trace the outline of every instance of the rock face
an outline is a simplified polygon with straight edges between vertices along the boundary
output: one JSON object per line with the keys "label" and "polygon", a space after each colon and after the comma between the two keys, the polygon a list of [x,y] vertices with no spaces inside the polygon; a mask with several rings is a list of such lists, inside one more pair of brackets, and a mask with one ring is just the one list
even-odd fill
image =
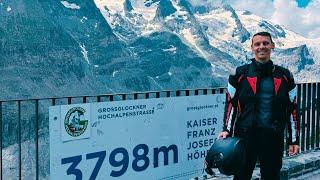
{"label": "rock face", "polygon": [[[3,82],[0,87],[1,91],[1,99],[8,98],[59,96],[68,96],[76,94],[88,94],[95,93],[94,87],[102,87],[102,83],[98,81],[91,64],[97,61],[102,63],[102,61],[107,62],[114,57],[126,56],[125,52],[115,51],[114,49],[122,49],[123,45],[119,41],[113,34],[111,29],[98,11],[91,11],[91,9],[96,9],[94,2],[86,2],[79,11],[66,8],[58,1],[14,1],[6,5],[12,7],[11,11],[1,11],[1,28],[4,30],[1,36],[1,55],[2,53],[0,69],[3,78]],[[95,31],[91,30],[95,28],[95,23],[97,23],[97,27]],[[90,22],[81,23],[88,20]],[[5,6],[3,2],[2,8]]]}
{"label": "rock face", "polygon": [[314,80],[320,79],[315,66],[319,66],[317,53],[319,48],[316,42],[308,40],[280,26],[258,17],[247,11],[243,12],[235,11],[230,5],[212,6],[197,6],[186,0],[152,0],[146,1],[132,0],[110,1],[86,1],[82,2],[74,1],[27,1],[18,0],[13,2],[1,1],[0,34],[0,50],[2,55],[0,63],[0,73],[2,77],[2,83],[0,87],[0,99],[28,98],[41,97],[68,96],[167,89],[202,88],[207,87],[224,86],[229,71],[239,65],[247,62],[250,57],[250,36],[254,33],[262,30],[271,32],[278,47],[274,60],[292,69],[297,77],[304,77],[308,75],[307,70],[316,73]]}

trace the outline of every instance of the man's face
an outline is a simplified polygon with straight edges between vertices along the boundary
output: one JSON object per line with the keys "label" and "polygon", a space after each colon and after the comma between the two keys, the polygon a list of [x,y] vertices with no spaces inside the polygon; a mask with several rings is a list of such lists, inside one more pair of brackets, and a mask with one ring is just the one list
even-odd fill
{"label": "man's face", "polygon": [[272,43],[270,38],[267,36],[266,36],[257,35],[253,37],[252,42],[251,48],[256,60],[262,62],[266,62],[269,60],[270,60],[271,51],[274,47],[274,43]]}

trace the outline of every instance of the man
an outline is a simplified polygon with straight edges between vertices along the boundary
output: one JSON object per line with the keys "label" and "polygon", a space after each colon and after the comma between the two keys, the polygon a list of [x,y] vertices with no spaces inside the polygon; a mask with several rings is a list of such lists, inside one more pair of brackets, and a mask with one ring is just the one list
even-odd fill
{"label": "man", "polygon": [[240,173],[234,176],[234,180],[247,180],[251,179],[252,173],[258,158],[260,162],[260,166],[261,178],[265,180],[280,180],[280,170],[282,166],[282,161],[284,141],[284,130],[286,125],[289,132],[289,136],[288,140],[289,146],[289,155],[297,154],[299,150],[299,123],[296,116],[296,88],[293,77],[289,70],[273,64],[270,58],[271,52],[275,46],[271,36],[268,32],[259,32],[252,37],[252,42],[251,47],[254,57],[251,63],[236,68],[235,74],[229,76],[224,124],[223,131],[219,134],[219,138],[225,138],[228,136],[233,136],[243,138],[246,145],[246,165]]}

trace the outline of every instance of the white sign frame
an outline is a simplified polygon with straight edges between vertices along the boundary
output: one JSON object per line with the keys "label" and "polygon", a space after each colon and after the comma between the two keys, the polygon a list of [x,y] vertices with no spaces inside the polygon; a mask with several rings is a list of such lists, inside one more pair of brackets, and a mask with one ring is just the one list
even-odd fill
{"label": "white sign frame", "polygon": [[[50,155],[50,173],[51,179],[103,179],[185,179],[202,175],[205,154],[214,142],[217,135],[222,129],[222,124],[225,94],[215,94],[213,95],[187,96],[163,98],[130,100],[54,106],[49,107]],[[88,127],[81,135],[74,137],[66,133],[68,126],[66,126],[68,112],[82,107],[85,111],[82,118],[88,121]]]}

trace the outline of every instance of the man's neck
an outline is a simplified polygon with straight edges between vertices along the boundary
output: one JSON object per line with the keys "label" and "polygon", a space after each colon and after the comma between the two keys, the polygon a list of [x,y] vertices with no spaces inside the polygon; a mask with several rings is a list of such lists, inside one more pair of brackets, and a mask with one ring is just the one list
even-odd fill
{"label": "man's neck", "polygon": [[264,64],[270,61],[270,58],[265,60],[260,60],[256,58],[255,57],[255,61],[257,61],[259,63]]}

